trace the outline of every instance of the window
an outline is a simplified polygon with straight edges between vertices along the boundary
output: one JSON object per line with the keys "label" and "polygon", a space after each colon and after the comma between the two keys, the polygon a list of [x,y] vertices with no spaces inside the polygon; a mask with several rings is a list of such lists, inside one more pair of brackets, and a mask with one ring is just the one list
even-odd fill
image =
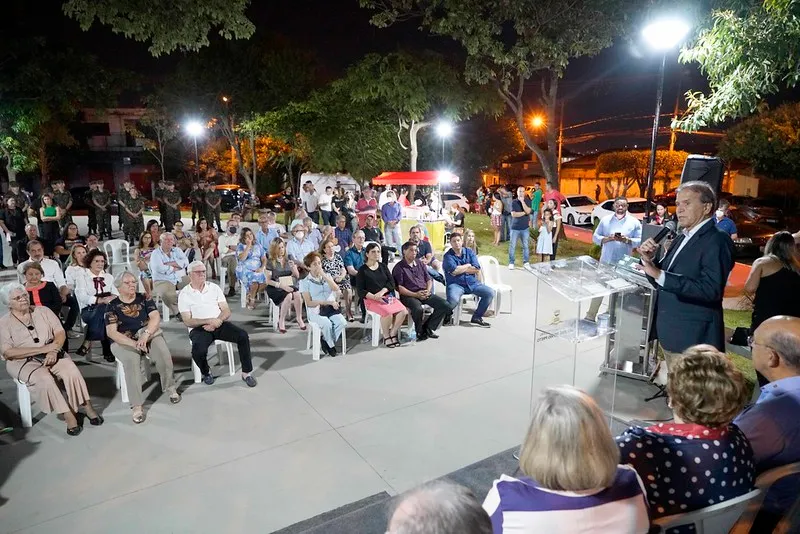
{"label": "window", "polygon": [[457,195],[450,193],[444,193],[442,196],[444,201],[449,201],[458,200],[459,197]]}
{"label": "window", "polygon": [[596,204],[593,200],[586,196],[576,196],[574,197],[568,197],[568,201],[572,207],[582,206],[588,206]]}
{"label": "window", "polygon": [[646,202],[640,201],[638,202],[629,203],[628,208],[629,213],[645,213]]}
{"label": "window", "polygon": [[609,211],[613,211],[613,200],[611,200],[604,202],[602,205],[602,209]]}

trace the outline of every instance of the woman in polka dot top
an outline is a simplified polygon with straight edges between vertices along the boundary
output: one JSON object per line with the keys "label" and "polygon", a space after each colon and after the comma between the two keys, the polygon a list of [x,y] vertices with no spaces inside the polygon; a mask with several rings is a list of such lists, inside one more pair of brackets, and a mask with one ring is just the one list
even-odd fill
{"label": "woman in polka dot top", "polygon": [[[689,349],[671,366],[667,388],[674,417],[674,423],[664,423],[645,428],[631,427],[616,439],[621,453],[621,461],[634,467],[645,484],[652,519],[696,510],[731,499],[749,492],[754,488],[755,468],[752,449],[744,434],[731,422],[744,406],[747,396],[743,376],[725,356],[709,345],[698,345]],[[694,526],[671,530],[671,532],[694,532]]]}

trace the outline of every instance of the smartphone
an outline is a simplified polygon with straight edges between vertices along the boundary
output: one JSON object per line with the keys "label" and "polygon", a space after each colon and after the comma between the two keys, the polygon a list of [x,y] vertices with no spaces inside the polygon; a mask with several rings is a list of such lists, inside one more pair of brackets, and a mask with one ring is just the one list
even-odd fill
{"label": "smartphone", "polygon": [[614,237],[618,238],[622,237],[620,232],[616,232],[614,235]]}

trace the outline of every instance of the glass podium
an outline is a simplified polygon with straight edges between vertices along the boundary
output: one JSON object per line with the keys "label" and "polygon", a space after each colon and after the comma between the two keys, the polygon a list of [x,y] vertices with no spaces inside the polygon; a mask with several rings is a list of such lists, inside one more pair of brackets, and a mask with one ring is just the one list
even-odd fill
{"label": "glass podium", "polygon": [[[640,333],[648,310],[642,310],[641,286],[620,274],[612,265],[602,264],[587,255],[531,265],[536,285],[532,371],[531,378],[530,407],[536,402],[542,389],[554,386],[571,385],[586,391],[607,415],[613,432],[620,432],[630,420],[652,420],[660,418],[665,412],[660,406],[644,404],[649,385],[638,380],[618,379],[619,371],[629,371],[633,354],[639,355],[642,341]],[[596,309],[608,308],[591,321],[585,318],[590,307]],[[628,335],[629,325],[635,325],[637,335]]]}

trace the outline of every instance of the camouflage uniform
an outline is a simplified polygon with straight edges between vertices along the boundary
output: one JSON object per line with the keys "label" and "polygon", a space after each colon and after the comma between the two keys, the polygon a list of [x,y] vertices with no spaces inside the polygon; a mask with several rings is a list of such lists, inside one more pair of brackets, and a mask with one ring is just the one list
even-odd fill
{"label": "camouflage uniform", "polygon": [[69,204],[73,201],[71,193],[66,190],[64,191],[57,191],[53,193],[53,200],[56,206],[60,207],[64,211],[64,215],[60,221],[60,228],[62,232],[68,224],[72,223],[72,218],[68,208]]}
{"label": "camouflage uniform", "polygon": [[[111,237],[111,213],[110,209],[111,193],[105,189],[101,191],[94,191],[92,194],[93,203],[96,207],[97,228],[98,236],[101,240],[105,238],[110,239]],[[107,208],[103,209],[99,206],[109,204]]]}
{"label": "camouflage uniform", "polygon": [[[125,232],[126,238],[130,241],[137,243],[144,232],[144,223],[143,214],[136,217],[132,217],[122,208],[119,213],[125,212]],[[126,207],[131,212],[136,213],[144,208],[144,198],[140,195],[135,198],[127,194],[125,201],[119,205]]]}
{"label": "camouflage uniform", "polygon": [[8,205],[7,204],[7,200],[10,198],[15,198],[17,207],[23,210],[26,216],[28,216],[28,209],[30,209],[30,203],[28,197],[23,193],[21,189],[15,194],[9,189],[4,198],[4,204]]}
{"label": "camouflage uniform", "polygon": [[164,225],[166,231],[171,232],[176,221],[180,220],[181,216],[179,208],[175,208],[170,204],[175,204],[180,205],[181,199],[180,193],[176,191],[165,190],[162,197],[164,201],[164,210],[162,218]]}
{"label": "camouflage uniform", "polygon": [[205,211],[204,207],[205,203],[204,191],[200,188],[196,188],[191,190],[189,197],[191,203],[192,209],[192,225],[195,226],[196,222],[196,216],[203,217]]}
{"label": "camouflage uniform", "polygon": [[[129,235],[127,227],[129,216],[127,212],[123,209],[118,209],[118,221],[120,228],[123,232],[123,235]],[[118,206],[121,206],[126,203],[129,198],[130,200],[130,194],[128,190],[123,185],[118,189],[117,196]]]}
{"label": "camouflage uniform", "polygon": [[204,213],[204,217],[207,221],[210,228],[214,226],[215,220],[218,231],[222,231],[220,219],[220,212],[221,204],[217,205],[215,209],[211,204],[216,204],[220,202],[221,198],[220,192],[213,188],[205,191]]}
{"label": "camouflage uniform", "polygon": [[84,202],[87,207],[88,215],[88,233],[93,234],[97,234],[97,218],[96,213],[92,199],[94,190],[91,187],[84,193],[83,198]]}
{"label": "camouflage uniform", "polygon": [[163,196],[166,191],[165,187],[163,187],[164,181],[160,180],[156,185],[154,192],[154,198],[157,202],[158,208],[160,215],[160,221],[161,225],[164,225],[165,209],[165,205],[163,201]]}

